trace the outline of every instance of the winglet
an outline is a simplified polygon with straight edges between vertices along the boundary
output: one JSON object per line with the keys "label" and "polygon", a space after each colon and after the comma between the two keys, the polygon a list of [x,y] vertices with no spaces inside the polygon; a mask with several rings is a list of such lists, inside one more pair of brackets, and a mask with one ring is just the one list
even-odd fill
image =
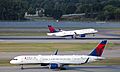
{"label": "winglet", "polygon": [[54,54],[55,55],[59,54],[58,53],[58,49],[57,49]]}
{"label": "winglet", "polygon": [[95,49],[88,55],[93,56],[101,56],[107,43],[107,40],[103,40],[102,42],[101,40],[101,44],[100,42]]}

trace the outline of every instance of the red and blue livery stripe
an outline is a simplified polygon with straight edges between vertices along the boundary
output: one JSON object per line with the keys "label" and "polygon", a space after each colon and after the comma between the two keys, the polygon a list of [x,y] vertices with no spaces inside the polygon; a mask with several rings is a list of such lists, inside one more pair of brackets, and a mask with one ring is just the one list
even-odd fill
{"label": "red and blue livery stripe", "polygon": [[104,50],[105,46],[107,42],[107,40],[104,40],[99,44],[97,46],[89,55],[94,56],[101,56]]}
{"label": "red and blue livery stripe", "polygon": [[48,26],[50,33],[52,33],[57,32],[53,26],[49,25]]}

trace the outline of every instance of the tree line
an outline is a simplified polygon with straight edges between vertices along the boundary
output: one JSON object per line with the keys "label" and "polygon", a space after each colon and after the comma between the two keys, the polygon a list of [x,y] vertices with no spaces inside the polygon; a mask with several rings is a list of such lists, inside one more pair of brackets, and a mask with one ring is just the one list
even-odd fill
{"label": "tree line", "polygon": [[24,14],[27,10],[28,6],[27,8],[27,2],[26,2],[23,0],[0,0],[0,20],[19,20],[24,19]]}
{"label": "tree line", "polygon": [[54,17],[56,19],[60,17],[64,14],[78,14],[85,13],[85,18],[91,18],[97,20],[120,20],[120,0],[0,0],[0,20],[19,20],[24,19],[25,12],[28,12],[30,14],[34,14],[36,10],[40,10],[41,8],[45,10],[45,13],[44,11],[45,16],[50,17]]}

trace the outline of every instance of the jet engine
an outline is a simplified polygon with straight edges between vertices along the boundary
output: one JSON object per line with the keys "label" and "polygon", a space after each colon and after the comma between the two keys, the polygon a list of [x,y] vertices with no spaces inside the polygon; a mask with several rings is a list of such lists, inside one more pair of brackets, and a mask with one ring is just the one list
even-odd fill
{"label": "jet engine", "polygon": [[58,69],[62,67],[62,65],[54,63],[53,63],[49,65],[49,68],[52,69]]}
{"label": "jet engine", "polygon": [[81,34],[80,37],[85,37],[86,35],[85,34]]}

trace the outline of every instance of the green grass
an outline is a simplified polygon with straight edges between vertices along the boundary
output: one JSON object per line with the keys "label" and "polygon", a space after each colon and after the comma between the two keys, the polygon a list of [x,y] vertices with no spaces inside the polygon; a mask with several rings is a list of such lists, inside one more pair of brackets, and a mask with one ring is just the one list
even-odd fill
{"label": "green grass", "polygon": [[[0,27],[0,29],[48,29],[47,25],[46,27]],[[57,27],[55,28],[68,29],[78,29],[89,28],[87,27]],[[120,30],[119,26],[118,28],[112,27],[107,28],[109,27],[94,27],[92,28],[101,29],[109,29]]]}
{"label": "green grass", "polygon": [[2,32],[1,34],[0,32],[0,36],[47,36],[47,34],[45,33],[40,33],[34,32],[36,33],[30,32],[32,33],[22,32]]}
{"label": "green grass", "polygon": [[111,34],[116,34],[120,35],[120,32],[115,32]]}
{"label": "green grass", "polygon": [[[51,51],[55,51],[53,50],[59,49],[59,51],[78,51],[87,50],[91,50],[96,47],[97,43],[81,43],[83,44],[77,43],[0,43],[0,52],[36,52]],[[107,46],[107,49],[113,49],[114,46],[120,46],[120,44],[113,43],[109,43]]]}
{"label": "green grass", "polygon": [[[44,27],[0,27],[0,36],[47,36],[47,34],[45,33],[49,32],[48,28],[46,27],[48,26]],[[78,27],[61,27],[61,29],[66,30],[71,30],[80,29],[84,29],[86,28]],[[112,28],[98,27],[93,27],[99,31],[99,29],[102,30],[100,29],[105,30],[120,30],[120,28]],[[40,32],[26,31],[20,31],[23,29],[40,29]],[[9,29],[22,29],[19,31],[20,30],[16,31],[9,31]],[[41,29],[46,29],[45,31],[41,31]],[[113,33],[116,34],[120,34],[119,32],[115,32],[117,33]],[[1,29],[7,30],[5,31],[1,31]],[[59,27],[56,27],[57,30]],[[98,31],[98,33],[99,33],[99,32]]]}
{"label": "green grass", "polygon": [[12,65],[8,62],[11,60],[7,59],[0,59],[0,66],[7,66]]}
{"label": "green grass", "polygon": [[110,58],[103,60],[95,62],[94,62],[86,65],[120,65],[120,58],[118,57],[114,58]]}
{"label": "green grass", "polygon": [[[46,32],[0,32],[0,36],[47,36],[47,33],[50,31]],[[119,35],[120,33],[120,32],[115,32],[111,34],[115,34]],[[72,30],[74,30],[73,27]],[[64,30],[64,29],[63,28],[63,30]],[[114,28],[114,30],[115,30],[115,29]],[[117,30],[117,29],[116,28],[116,30]],[[119,30],[120,30],[120,29],[119,28]],[[98,31],[98,33],[99,33],[99,32]]]}

